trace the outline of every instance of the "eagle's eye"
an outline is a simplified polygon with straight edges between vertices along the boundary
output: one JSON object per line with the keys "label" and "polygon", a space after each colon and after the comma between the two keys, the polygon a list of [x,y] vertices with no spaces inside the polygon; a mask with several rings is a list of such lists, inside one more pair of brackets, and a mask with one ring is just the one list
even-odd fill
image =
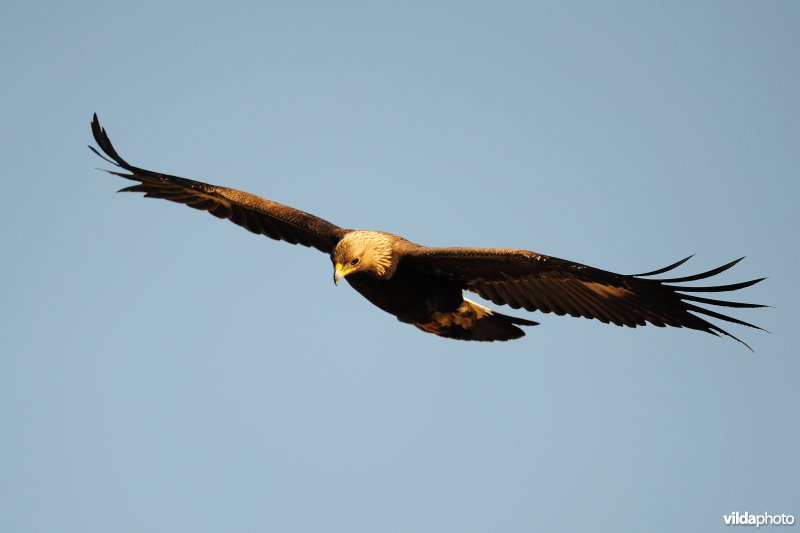
{"label": "eagle's eye", "polygon": [[353,258],[355,259],[351,260],[350,264],[354,266],[359,264],[360,259],[358,258]]}

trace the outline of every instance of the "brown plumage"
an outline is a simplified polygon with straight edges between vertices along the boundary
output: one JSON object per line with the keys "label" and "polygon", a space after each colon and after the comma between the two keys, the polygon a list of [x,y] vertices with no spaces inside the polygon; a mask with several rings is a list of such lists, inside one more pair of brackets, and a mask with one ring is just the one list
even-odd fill
{"label": "brown plumage", "polygon": [[313,215],[245,192],[139,168],[131,165],[119,156],[95,115],[92,124],[94,139],[108,158],[90,146],[97,155],[127,172],[108,171],[113,174],[139,183],[120,190],[128,192],[142,192],[147,197],[162,198],[203,210],[270,238],[312,247],[330,255],[334,268],[334,282],[344,279],[370,302],[402,321],[443,337],[483,341],[506,340],[522,337],[525,333],[517,326],[533,326],[535,322],[498,313],[463,297],[463,290],[471,291],[492,302],[518,309],[597,319],[602,322],[631,327],[647,325],[685,327],[717,335],[722,334],[747,344],[699,315],[759,329],[754,325],[703,307],[697,304],[737,308],[755,308],[763,305],[727,301],[697,296],[691,293],[728,292],[754,285],[764,278],[734,284],[699,287],[682,284],[711,277],[733,267],[740,259],[697,275],[663,279],[652,278],[685,264],[690,257],[658,270],[636,275],[622,275],[525,250],[470,248],[429,248],[385,232],[344,229]]}

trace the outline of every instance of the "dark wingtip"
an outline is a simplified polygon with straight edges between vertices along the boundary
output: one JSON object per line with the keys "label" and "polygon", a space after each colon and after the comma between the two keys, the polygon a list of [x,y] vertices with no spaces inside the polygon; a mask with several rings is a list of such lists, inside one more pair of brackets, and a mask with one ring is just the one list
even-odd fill
{"label": "dark wingtip", "polygon": [[[689,287],[663,284],[665,286],[681,292],[724,292],[737,290],[754,285],[764,280],[765,278],[756,279],[738,283],[716,286],[694,287]],[[662,283],[666,281],[672,282],[677,280],[657,280]]]}
{"label": "dark wingtip", "polygon": [[[753,353],[756,351],[747,343],[741,339],[732,334],[720,327],[713,324],[707,323],[709,327],[703,331],[705,331],[719,337],[721,334],[730,338],[740,343]],[[752,326],[758,329],[762,329],[755,326]]]}
{"label": "dark wingtip", "polygon": [[94,112],[91,127],[94,140],[105,155],[104,156],[97,150],[90,146],[93,152],[108,162],[130,171],[135,169],[119,155],[113,146],[105,130],[100,124],[98,116]]}
{"label": "dark wingtip", "polygon": [[755,351],[749,344],[744,341],[733,335],[729,334],[725,334],[737,341],[746,347],[751,353],[755,353]]}
{"label": "dark wingtip", "polygon": [[[723,285],[694,287],[686,287],[683,283],[707,279],[726,271],[741,262],[747,256],[742,256],[719,267],[693,275],[663,279],[651,279],[647,281],[656,284],[671,291],[680,298],[685,310],[700,319],[701,323],[687,326],[719,336],[723,335],[733,339],[740,343],[753,353],[754,351],[751,346],[739,338],[718,326],[708,322],[698,315],[705,315],[713,318],[764,331],[761,327],[744,321],[691,303],[734,308],[754,308],[769,307],[764,305],[714,299],[685,293],[729,292],[752,286],[767,278],[760,278],[742,282]],[[694,256],[690,255],[686,258],[661,269],[638,275],[634,277],[652,276],[673,270]]]}
{"label": "dark wingtip", "polygon": [[731,268],[744,259],[744,256],[735,260],[716,268],[695,275],[676,278],[664,279],[658,280],[663,283],[670,283],[694,281],[714,276]]}
{"label": "dark wingtip", "polygon": [[652,271],[635,275],[635,277],[643,277],[657,275],[674,269],[682,265],[691,259],[696,255],[692,254],[687,257],[665,267]]}
{"label": "dark wingtip", "polygon": [[[99,151],[92,146],[91,145],[87,145],[90,150],[102,159],[111,164],[118,166],[117,163],[107,157],[99,152]],[[101,170],[103,169],[99,169],[97,170]]]}

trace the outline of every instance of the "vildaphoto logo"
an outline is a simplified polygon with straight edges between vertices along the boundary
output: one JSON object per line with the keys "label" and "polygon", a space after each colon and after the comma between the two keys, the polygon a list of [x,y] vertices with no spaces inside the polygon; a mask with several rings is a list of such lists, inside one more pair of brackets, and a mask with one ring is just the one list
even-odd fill
{"label": "vildaphoto logo", "polygon": [[773,515],[768,513],[758,514],[751,514],[748,512],[741,513],[737,511],[723,516],[725,525],[731,525],[754,526],[757,528],[763,526],[773,526],[794,525],[795,519],[793,515],[785,514]]}

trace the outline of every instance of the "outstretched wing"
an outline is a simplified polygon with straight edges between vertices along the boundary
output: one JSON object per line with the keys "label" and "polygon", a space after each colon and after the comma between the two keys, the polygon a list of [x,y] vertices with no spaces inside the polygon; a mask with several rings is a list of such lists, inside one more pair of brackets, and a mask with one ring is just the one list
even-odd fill
{"label": "outstretched wing", "polygon": [[228,219],[254,233],[295,244],[313,247],[325,253],[330,253],[342,236],[348,231],[311,214],[242,191],[142,169],[129,164],[117,153],[95,114],[93,118],[92,127],[94,138],[100,148],[108,157],[104,156],[93,147],[88,147],[103,159],[130,173],[111,171],[107,172],[140,183],[121,189],[120,192],[142,192],[146,197],[161,198],[187,205],[194,208],[207,211],[216,217]]}
{"label": "outstretched wing", "polygon": [[650,323],[657,326],[687,327],[716,335],[723,334],[748,345],[726,331],[702,318],[698,314],[758,329],[763,328],[703,307],[697,304],[737,308],[755,308],[763,305],[718,300],[684,293],[728,292],[751,286],[765,278],[733,284],[701,287],[687,286],[682,283],[709,278],[734,266],[740,259],[701,274],[668,279],[655,279],[651,277],[667,272],[685,263],[691,256],[661,269],[637,275],[623,275],[560,259],[522,250],[459,248],[420,248],[404,256],[402,265],[419,269],[435,275],[461,281],[466,289],[494,302],[528,310],[590,318],[622,326],[637,327]]}

